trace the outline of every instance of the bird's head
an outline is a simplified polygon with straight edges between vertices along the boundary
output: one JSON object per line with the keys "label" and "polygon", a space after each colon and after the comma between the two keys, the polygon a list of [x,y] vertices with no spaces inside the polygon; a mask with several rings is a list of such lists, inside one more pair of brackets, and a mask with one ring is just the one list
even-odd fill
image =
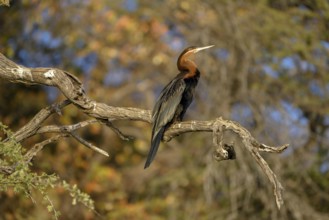
{"label": "bird's head", "polygon": [[190,59],[188,58],[202,50],[208,49],[214,46],[215,45],[209,45],[211,46],[199,47],[192,46],[185,49],[183,51],[180,55],[177,61],[177,65],[179,70],[182,70],[183,64],[186,61]]}

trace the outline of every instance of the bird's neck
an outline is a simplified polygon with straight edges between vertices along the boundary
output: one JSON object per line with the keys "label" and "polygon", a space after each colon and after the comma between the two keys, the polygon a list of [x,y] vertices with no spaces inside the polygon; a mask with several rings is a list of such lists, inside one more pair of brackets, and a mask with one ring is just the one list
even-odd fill
{"label": "bird's neck", "polygon": [[178,69],[182,72],[186,72],[187,74],[183,77],[186,78],[193,77],[196,73],[196,68],[197,70],[196,64],[192,61],[188,59],[182,59],[178,64]]}

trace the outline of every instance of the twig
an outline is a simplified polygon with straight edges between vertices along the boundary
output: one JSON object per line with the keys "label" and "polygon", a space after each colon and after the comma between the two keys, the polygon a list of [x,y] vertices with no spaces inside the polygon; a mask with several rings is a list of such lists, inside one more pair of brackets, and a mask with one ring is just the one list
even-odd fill
{"label": "twig", "polygon": [[91,149],[105,156],[109,157],[109,154],[105,151],[97,147],[83,139],[73,132],[69,132],[69,134],[82,144]]}
{"label": "twig", "polygon": [[67,134],[60,134],[55,136],[54,136],[48,139],[34,145],[24,156],[27,163],[31,161],[36,154],[42,150],[45,145],[55,142],[62,138],[70,136]]}
{"label": "twig", "polygon": [[100,120],[101,122],[102,123],[106,125],[107,126],[112,129],[112,131],[118,135],[122,140],[127,141],[132,140],[135,138],[132,136],[123,134],[118,128],[114,126],[112,122],[107,120]]}
{"label": "twig", "polygon": [[283,188],[281,184],[274,173],[270,168],[267,163],[256,150],[252,150],[252,155],[261,168],[265,173],[271,183],[272,183],[273,187],[273,191],[278,209],[282,208],[281,207],[284,203],[282,196]]}
{"label": "twig", "polygon": [[36,133],[40,134],[43,133],[62,133],[71,135],[74,138],[84,145],[91,149],[108,157],[109,157],[109,154],[103,150],[86,141],[73,132],[76,131],[76,130],[94,123],[96,123],[99,121],[95,119],[91,119],[91,120],[84,121],[71,125],[61,126],[53,125],[45,126],[39,129]]}
{"label": "twig", "polygon": [[50,125],[42,127],[36,131],[36,134],[49,133],[69,133],[75,131],[79,129],[87,126],[91,124],[96,123],[99,121],[95,119],[90,119],[92,120],[83,121],[75,124],[69,125],[60,126],[58,125]]}
{"label": "twig", "polygon": [[288,148],[289,145],[287,144],[281,146],[275,147],[268,146],[264,144],[260,144],[259,148],[258,149],[259,151],[271,153],[280,153],[284,151],[284,150]]}
{"label": "twig", "polygon": [[70,104],[72,102],[69,100],[65,100],[58,103],[53,104],[47,107],[42,109],[24,126],[14,133],[12,137],[18,142],[20,142],[29,137],[33,136],[40,127],[43,122],[52,114],[56,112],[57,113],[59,113],[61,109]]}

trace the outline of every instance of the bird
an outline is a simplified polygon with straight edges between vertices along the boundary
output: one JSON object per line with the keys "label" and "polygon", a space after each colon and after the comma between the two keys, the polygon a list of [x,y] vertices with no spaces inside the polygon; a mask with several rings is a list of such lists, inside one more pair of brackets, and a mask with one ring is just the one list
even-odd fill
{"label": "bird", "polygon": [[213,47],[214,45],[211,46],[199,47],[192,46],[185,49],[183,51],[179,56],[177,62],[177,67],[179,71],[176,77],[167,84],[161,92],[159,97],[157,100],[152,112],[152,124],[153,122],[151,141],[151,145],[144,168],[145,169],[149,167],[155,157],[164,134],[165,130],[170,127],[173,123],[182,121],[187,109],[190,105],[193,99],[195,88],[200,77],[200,72],[198,69],[196,64],[190,59],[192,55],[197,53],[200,51]]}

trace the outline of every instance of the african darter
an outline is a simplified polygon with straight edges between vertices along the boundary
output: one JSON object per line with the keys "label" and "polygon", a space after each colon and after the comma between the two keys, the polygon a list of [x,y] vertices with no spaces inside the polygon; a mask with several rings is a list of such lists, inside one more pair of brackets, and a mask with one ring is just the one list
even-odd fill
{"label": "african darter", "polygon": [[189,58],[194,54],[202,50],[210,48],[214,46],[213,44],[212,46],[200,47],[189,47],[184,50],[180,55],[177,61],[177,67],[180,72],[162,91],[155,105],[152,113],[153,127],[152,132],[151,147],[145,164],[144,169],[150,165],[154,158],[156,154],[161,140],[165,131],[169,126],[175,122],[182,120],[187,109],[191,103],[193,99],[194,91],[197,84],[200,76],[200,72],[197,68],[196,64]]}

